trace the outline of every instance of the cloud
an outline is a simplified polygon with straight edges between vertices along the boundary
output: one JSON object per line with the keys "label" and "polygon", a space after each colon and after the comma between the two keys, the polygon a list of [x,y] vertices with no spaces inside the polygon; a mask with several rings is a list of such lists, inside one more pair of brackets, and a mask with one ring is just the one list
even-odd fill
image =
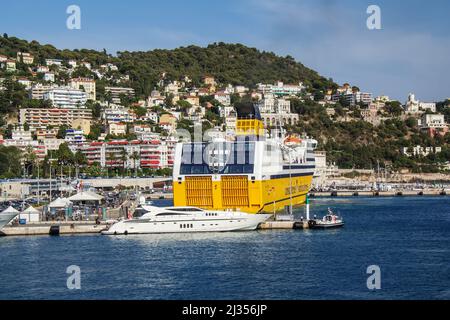
{"label": "cloud", "polygon": [[366,28],[367,6],[363,4],[343,5],[337,6],[334,1],[321,1],[317,2],[285,0],[277,1],[273,0],[252,1],[248,2],[253,8],[251,12],[267,23],[267,31],[263,36],[257,35],[251,40],[254,45],[283,54],[290,54],[306,65],[341,83],[350,82],[377,94],[388,94],[402,100],[410,91],[414,91],[425,99],[438,100],[448,96],[447,76],[450,72],[450,37],[446,35],[435,35],[425,30],[410,30],[409,26],[396,23],[387,23],[383,25],[384,29],[371,31]]}

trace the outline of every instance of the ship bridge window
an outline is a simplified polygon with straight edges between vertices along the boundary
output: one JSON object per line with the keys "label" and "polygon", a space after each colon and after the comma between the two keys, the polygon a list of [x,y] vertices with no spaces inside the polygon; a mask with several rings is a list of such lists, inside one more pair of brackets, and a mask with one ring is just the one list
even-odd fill
{"label": "ship bridge window", "polygon": [[223,174],[252,174],[254,170],[255,146],[255,142],[237,142],[235,143],[226,143],[216,144],[212,147],[206,143],[202,144],[188,144],[183,146],[183,151],[181,159],[180,174],[185,175]]}

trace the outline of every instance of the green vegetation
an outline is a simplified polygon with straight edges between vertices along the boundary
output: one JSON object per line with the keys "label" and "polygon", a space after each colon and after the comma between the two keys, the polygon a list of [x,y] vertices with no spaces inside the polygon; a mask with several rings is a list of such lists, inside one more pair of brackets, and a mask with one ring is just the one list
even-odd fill
{"label": "green vegetation", "polygon": [[[271,52],[262,51],[239,44],[214,43],[206,47],[191,46],[178,48],[173,50],[156,50],[144,52],[118,52],[117,58],[103,51],[99,51],[83,49],[79,50],[60,50],[51,45],[42,45],[36,41],[30,42],[13,37],[0,37],[0,53],[14,58],[18,51],[29,52],[34,55],[36,64],[44,64],[46,58],[53,58],[67,60],[89,61],[94,67],[111,62],[119,67],[119,73],[110,73],[117,76],[124,74],[130,75],[130,83],[123,83],[134,88],[138,97],[147,97],[159,82],[164,72],[166,76],[165,81],[178,80],[188,75],[195,85],[200,86],[202,82],[202,77],[208,74],[215,77],[216,81],[223,84],[245,85],[252,88],[258,83],[273,83],[277,81],[283,81],[287,83],[294,83],[303,82],[317,92],[338,86],[331,80],[322,77],[316,72],[295,61],[292,56],[280,57]],[[74,71],[73,76],[84,76],[96,78],[100,95],[104,94],[104,86],[112,84],[105,80],[100,80],[89,70],[82,65]],[[18,62],[19,75],[31,76],[28,66],[24,65],[21,70]]]}
{"label": "green vegetation", "polygon": [[20,150],[15,147],[6,147],[0,145],[0,178],[13,178],[21,176],[22,171],[22,167],[21,162],[22,154]]}
{"label": "green vegetation", "polygon": [[[385,121],[378,127],[354,117],[351,122],[340,122],[328,116],[325,108],[314,102],[309,100],[302,102],[298,99],[291,99],[292,107],[300,116],[300,122],[298,126],[287,128],[292,132],[310,135],[319,141],[319,149],[327,151],[328,161],[334,162],[341,168],[350,169],[354,168],[363,169],[371,169],[376,168],[379,162],[381,166],[388,166],[395,170],[407,168],[414,172],[438,172],[441,164],[450,160],[450,133],[443,137],[438,136],[432,139],[426,134],[420,131],[417,125],[417,119],[411,118],[403,121],[395,117]],[[416,157],[408,158],[400,152],[405,147],[413,147],[418,145],[429,147],[442,147],[442,152],[436,155],[430,155],[426,157]]]}

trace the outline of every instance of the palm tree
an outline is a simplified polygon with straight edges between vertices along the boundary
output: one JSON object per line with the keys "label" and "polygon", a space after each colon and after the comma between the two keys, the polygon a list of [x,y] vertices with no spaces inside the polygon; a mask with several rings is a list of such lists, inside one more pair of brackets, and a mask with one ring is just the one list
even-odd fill
{"label": "palm tree", "polygon": [[136,178],[137,176],[137,161],[140,160],[140,154],[136,151],[134,151],[130,157],[134,162],[135,176]]}
{"label": "palm tree", "polygon": [[123,172],[127,171],[126,170],[127,165],[128,155],[127,151],[124,149],[122,149],[120,155],[120,160],[121,158],[123,168]]}
{"label": "palm tree", "polygon": [[110,165],[106,164],[107,174],[109,178],[109,167],[112,167],[112,164],[116,159],[115,155],[112,153],[110,152],[106,154],[106,159],[108,163],[109,161]]}

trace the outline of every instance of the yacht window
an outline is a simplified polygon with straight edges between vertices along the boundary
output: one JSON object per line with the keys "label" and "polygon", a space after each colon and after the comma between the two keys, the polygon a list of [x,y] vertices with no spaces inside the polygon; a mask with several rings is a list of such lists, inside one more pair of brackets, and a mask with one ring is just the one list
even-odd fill
{"label": "yacht window", "polygon": [[174,213],[167,212],[163,213],[160,213],[155,216],[178,216],[185,215],[187,214],[178,213]]}

